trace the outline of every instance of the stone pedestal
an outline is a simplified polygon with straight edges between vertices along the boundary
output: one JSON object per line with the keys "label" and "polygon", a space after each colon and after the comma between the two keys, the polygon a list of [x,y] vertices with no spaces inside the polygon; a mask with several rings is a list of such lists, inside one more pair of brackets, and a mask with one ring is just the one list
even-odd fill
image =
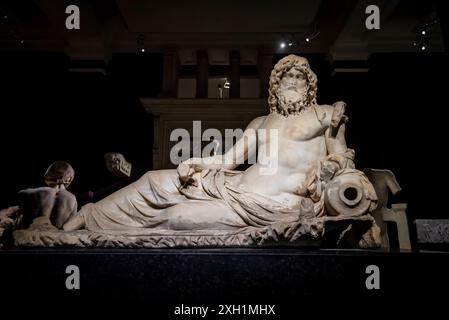
{"label": "stone pedestal", "polygon": [[449,251],[449,219],[417,219],[413,222],[416,228],[417,247],[423,250],[438,250]]}

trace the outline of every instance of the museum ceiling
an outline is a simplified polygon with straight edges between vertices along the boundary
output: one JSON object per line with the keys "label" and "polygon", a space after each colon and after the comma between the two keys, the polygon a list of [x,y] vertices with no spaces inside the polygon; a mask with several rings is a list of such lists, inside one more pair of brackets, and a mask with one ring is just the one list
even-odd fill
{"label": "museum ceiling", "polygon": [[[119,0],[113,1],[101,0],[95,1],[81,0],[75,1],[81,11],[81,30],[66,30],[65,25],[65,8],[75,2],[66,0],[5,0],[0,3],[0,50],[65,51],[74,59],[103,59],[116,52],[137,52],[141,46],[148,51],[158,51],[173,47],[193,49],[230,48],[266,48],[279,49],[279,43],[285,41],[294,43],[293,47],[284,49],[296,52],[331,52],[335,57],[358,59],[372,52],[412,52],[418,50],[412,44],[419,35],[420,27],[435,18],[436,11],[428,1],[385,0],[371,1],[344,0],[340,1],[327,0],[277,1],[244,1],[230,0],[221,2],[198,0],[193,3],[181,0],[165,1],[135,1]],[[365,28],[366,6],[374,3],[379,6],[381,15],[381,29],[373,31]],[[443,43],[439,24],[437,21],[428,32],[428,51],[443,51]],[[311,36],[313,41],[304,41]]]}

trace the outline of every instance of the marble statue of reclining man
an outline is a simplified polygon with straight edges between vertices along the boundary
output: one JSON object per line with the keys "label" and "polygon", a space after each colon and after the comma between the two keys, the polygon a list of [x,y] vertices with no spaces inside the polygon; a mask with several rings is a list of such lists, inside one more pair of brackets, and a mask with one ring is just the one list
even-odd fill
{"label": "marble statue of reclining man", "polygon": [[[226,154],[200,159],[190,159],[179,165],[177,170],[167,170],[149,171],[138,180],[96,203],[87,204],[62,227],[66,231],[85,229],[96,232],[122,235],[171,234],[184,231],[235,232],[249,228],[261,228],[280,223],[293,223],[301,219],[314,219],[330,216],[363,216],[375,208],[377,198],[374,189],[362,172],[354,169],[354,151],[346,147],[345,130],[347,118],[344,114],[345,104],[339,101],[333,105],[318,105],[316,101],[317,79],[305,58],[290,55],[278,61],[271,74],[269,88],[270,114],[254,119],[247,127],[242,138]],[[245,159],[250,158],[257,149],[257,162],[243,172],[233,170]],[[274,142],[268,132],[253,139],[248,135],[262,131],[276,130],[278,138]],[[275,142],[275,154],[266,155]]]}

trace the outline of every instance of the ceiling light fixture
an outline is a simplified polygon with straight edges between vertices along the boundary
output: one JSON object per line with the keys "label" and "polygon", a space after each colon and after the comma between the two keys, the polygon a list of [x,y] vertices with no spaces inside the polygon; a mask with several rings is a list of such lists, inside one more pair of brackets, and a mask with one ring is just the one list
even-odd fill
{"label": "ceiling light fixture", "polygon": [[309,43],[317,37],[320,33],[320,31],[318,30],[316,25],[313,25],[313,28],[310,28],[308,33],[306,34],[304,39],[306,43]]}
{"label": "ceiling light fixture", "polygon": [[305,41],[308,43],[315,39],[320,33],[318,30],[314,30],[314,31],[306,36]]}
{"label": "ceiling light fixture", "polygon": [[416,37],[412,43],[412,45],[421,51],[426,51],[429,47],[429,37],[431,34],[433,27],[439,22],[436,11],[431,11],[427,16],[427,18],[417,25],[415,27],[413,32],[417,34]]}
{"label": "ceiling light fixture", "polygon": [[293,34],[289,34],[285,35],[286,34],[282,35],[281,40],[279,44],[279,47],[282,49],[286,48],[287,46],[289,47],[293,47],[297,45],[297,41],[295,41],[295,35]]}

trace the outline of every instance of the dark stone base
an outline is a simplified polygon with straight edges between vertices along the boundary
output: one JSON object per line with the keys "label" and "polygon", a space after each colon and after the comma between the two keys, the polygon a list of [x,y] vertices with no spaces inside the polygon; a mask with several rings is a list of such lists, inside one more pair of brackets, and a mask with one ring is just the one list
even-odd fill
{"label": "dark stone base", "polygon": [[[79,300],[96,304],[102,300],[114,300],[120,303],[145,301],[146,307],[171,316],[175,306],[182,304],[199,305],[215,305],[228,303],[241,304],[275,304],[286,313],[293,312],[299,303],[306,301],[329,303],[343,299],[348,305],[360,300],[371,305],[375,300],[388,301],[422,301],[440,297],[449,284],[449,253],[386,253],[378,251],[343,250],[312,250],[285,248],[271,249],[200,249],[132,250],[46,249],[34,250],[14,249],[0,251],[0,260],[2,303],[22,301],[45,301],[46,305],[61,303],[72,304]],[[77,265],[80,270],[80,290],[68,290],[65,286],[66,277],[65,270],[68,265]],[[365,285],[368,265],[377,265],[380,269],[380,290],[368,290]]]}

